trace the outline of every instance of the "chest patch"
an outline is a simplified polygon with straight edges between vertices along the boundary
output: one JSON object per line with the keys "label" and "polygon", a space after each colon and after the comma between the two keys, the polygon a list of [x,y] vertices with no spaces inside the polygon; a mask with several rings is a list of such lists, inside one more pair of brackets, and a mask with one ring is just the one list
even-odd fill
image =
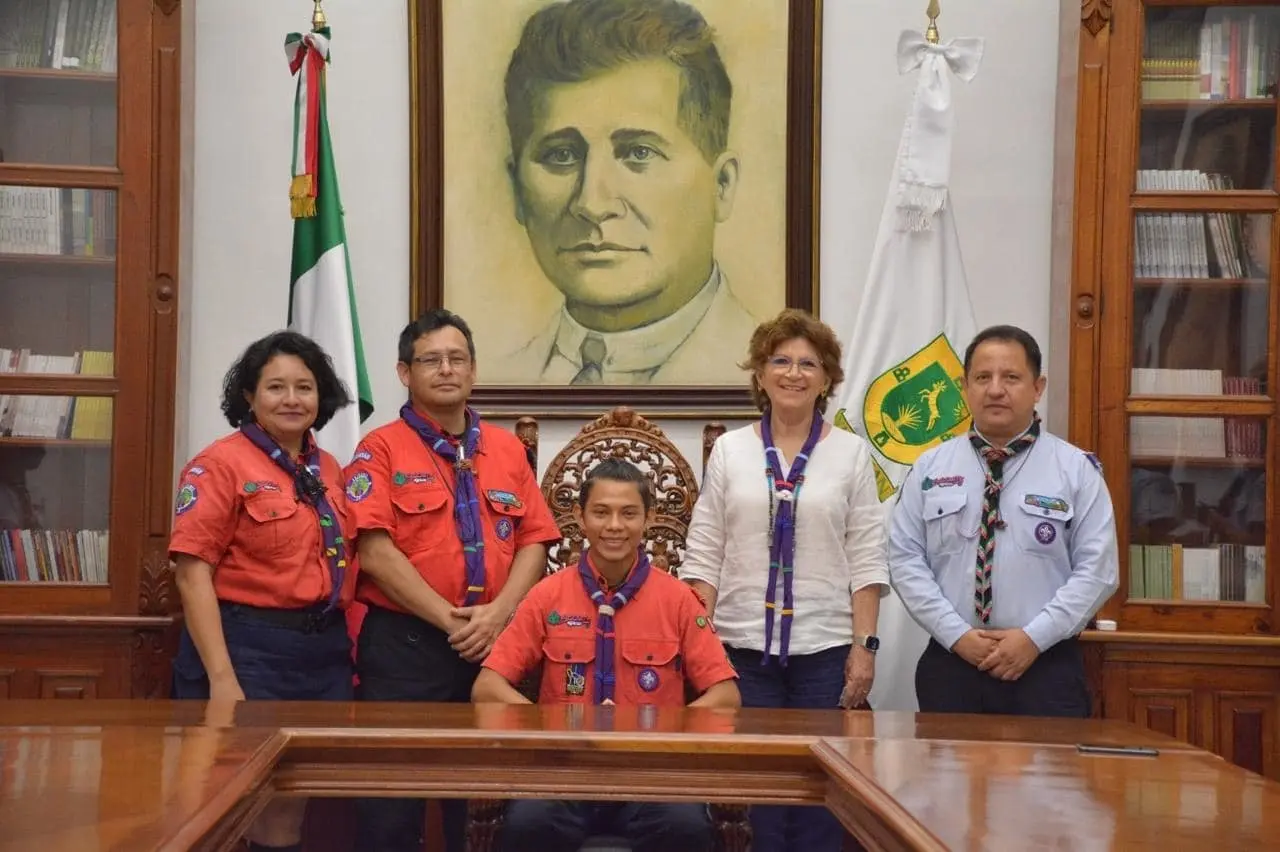
{"label": "chest patch", "polygon": [[244,493],[249,494],[255,493],[260,491],[265,492],[279,492],[281,489],[277,483],[270,481],[246,481],[243,485],[243,489]]}
{"label": "chest patch", "polygon": [[921,484],[921,490],[928,491],[935,487],[951,487],[963,485],[964,481],[964,476],[960,475],[949,475],[938,477],[926,477]]}
{"label": "chest patch", "polygon": [[489,500],[496,504],[516,509],[521,508],[523,504],[517,496],[512,492],[501,490],[492,489],[486,491],[486,495]]}
{"label": "chest patch", "polygon": [[581,696],[585,695],[586,685],[586,668],[585,664],[569,664],[565,670],[565,694],[568,696]]}
{"label": "chest patch", "polygon": [[646,692],[652,692],[660,686],[660,677],[655,669],[647,667],[638,671],[637,678],[637,682],[640,688]]}
{"label": "chest patch", "polygon": [[1049,545],[1056,539],[1057,531],[1053,524],[1046,521],[1042,521],[1035,527],[1035,536],[1037,541],[1043,545]]}
{"label": "chest patch", "polygon": [[496,527],[496,533],[499,539],[503,541],[509,540],[513,532],[513,525],[509,518],[503,517],[498,520]]}
{"label": "chest patch", "polygon": [[1024,503],[1029,506],[1043,510],[1062,512],[1066,512],[1070,509],[1067,502],[1061,498],[1030,494],[1024,496]]}
{"label": "chest patch", "polygon": [[435,482],[436,478],[434,474],[427,472],[403,472],[397,471],[393,476],[393,483],[397,486],[403,486],[407,484],[431,484]]}

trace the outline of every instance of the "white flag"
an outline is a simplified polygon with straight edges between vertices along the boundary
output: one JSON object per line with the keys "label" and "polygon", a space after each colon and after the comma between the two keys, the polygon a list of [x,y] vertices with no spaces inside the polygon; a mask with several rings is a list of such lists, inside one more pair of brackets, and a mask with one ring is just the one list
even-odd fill
{"label": "white flag", "polygon": [[[919,79],[902,135],[867,279],[851,334],[845,342],[845,378],[835,407],[834,424],[865,437],[871,444],[880,496],[888,517],[891,498],[919,454],[969,429],[971,419],[961,390],[963,349],[977,332],[949,196],[952,119],[950,74],[968,82],[976,74],[984,46],[980,39],[956,39],[932,46],[918,33],[908,31],[901,34],[897,50],[900,74],[919,69]],[[912,620],[894,593],[882,603],[878,632],[883,644],[870,703],[877,709],[917,710],[913,673],[929,635]]]}

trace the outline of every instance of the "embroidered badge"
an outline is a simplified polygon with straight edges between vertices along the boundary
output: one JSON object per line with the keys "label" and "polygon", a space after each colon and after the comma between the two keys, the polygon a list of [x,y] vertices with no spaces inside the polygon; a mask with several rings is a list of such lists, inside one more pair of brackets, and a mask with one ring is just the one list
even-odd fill
{"label": "embroidered badge", "polygon": [[695,623],[698,628],[702,629],[706,628],[708,621],[705,616],[696,616]]}
{"label": "embroidered badge", "polygon": [[402,472],[397,471],[393,477],[393,483],[397,486],[402,486],[406,483],[408,479],[407,475]]}
{"label": "embroidered badge", "polygon": [[521,508],[523,504],[517,496],[511,492],[499,490],[487,490],[486,495],[490,501],[499,505],[505,506],[516,509]]}
{"label": "embroidered badge", "polygon": [[569,696],[580,696],[585,695],[586,687],[586,677],[585,664],[571,664],[566,666],[565,675],[565,694]]}
{"label": "embroidered badge", "polygon": [[511,536],[514,529],[512,523],[507,517],[501,517],[496,524],[496,532],[499,539],[506,542]]}
{"label": "embroidered badge", "polygon": [[205,472],[205,468],[201,466],[197,465],[193,465],[188,469],[187,474],[191,476],[195,476],[197,477],[203,475]]}
{"label": "embroidered badge", "polygon": [[353,475],[348,481],[345,491],[347,498],[355,502],[359,502],[366,498],[372,491],[372,481],[370,476],[367,472],[361,471]]}
{"label": "embroidered badge", "polygon": [[1038,524],[1035,529],[1035,536],[1038,542],[1044,545],[1049,545],[1056,539],[1056,528],[1050,523],[1046,521]]}
{"label": "embroidered badge", "polygon": [[563,617],[562,623],[565,627],[572,628],[590,628],[592,624],[590,617],[581,615],[570,615]]}
{"label": "embroidered badge", "polygon": [[175,514],[180,515],[191,509],[196,504],[198,497],[196,486],[192,483],[184,483],[178,492],[175,505]]}
{"label": "embroidered badge", "polygon": [[652,668],[648,668],[641,669],[637,676],[637,682],[641,689],[646,692],[651,692],[657,689],[660,684],[660,679],[658,673]]}
{"label": "embroidered badge", "polygon": [[269,481],[246,481],[243,485],[243,491],[247,494],[251,494],[260,491],[270,491],[277,492],[281,490],[277,483]]}
{"label": "embroidered badge", "polygon": [[1064,512],[1069,511],[1069,506],[1067,502],[1061,498],[1030,494],[1024,496],[1024,504],[1044,510],[1046,514],[1051,511]]}
{"label": "embroidered badge", "polygon": [[435,475],[425,472],[397,472],[394,476],[394,481],[397,486],[402,486],[406,484],[430,484],[436,481]]}
{"label": "embroidered badge", "polygon": [[562,619],[558,611],[553,610],[547,617],[547,623],[553,626],[560,624]]}
{"label": "embroidered badge", "polygon": [[359,461],[363,461],[367,462],[372,460],[372,455],[366,450],[360,447],[353,455],[352,462]]}
{"label": "embroidered badge", "polygon": [[933,484],[938,487],[962,486],[964,482],[964,477],[960,475],[949,475],[951,476],[937,477],[932,480]]}

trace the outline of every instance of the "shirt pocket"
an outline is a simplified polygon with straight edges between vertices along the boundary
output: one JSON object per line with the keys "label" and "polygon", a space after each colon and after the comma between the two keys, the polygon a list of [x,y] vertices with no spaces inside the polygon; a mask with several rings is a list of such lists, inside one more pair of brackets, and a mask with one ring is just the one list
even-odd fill
{"label": "shirt pocket", "polygon": [[922,506],[922,516],[925,528],[927,553],[931,558],[955,553],[974,543],[977,532],[975,513],[968,511],[968,494],[959,490],[942,490],[924,494]]}
{"label": "shirt pocket", "polygon": [[1074,508],[1063,499],[1026,493],[1018,495],[1020,511],[1008,520],[1019,548],[1027,555],[1061,561],[1066,560],[1068,555],[1067,539],[1070,523],[1074,516]]}
{"label": "shirt pocket", "polygon": [[244,538],[246,550],[250,556],[265,561],[275,561],[288,556],[295,556],[302,537],[302,525],[307,519],[305,515],[299,518],[299,505],[297,500],[281,492],[269,491],[260,491],[246,497],[244,504],[249,521],[244,527]]}
{"label": "shirt pocket", "polygon": [[516,538],[521,522],[527,511],[527,506],[513,490],[497,488],[484,490],[481,498],[487,506],[487,519],[492,535],[490,539],[494,544],[494,549],[504,556],[503,565],[509,561],[515,550]]}
{"label": "shirt pocket", "polygon": [[456,536],[450,524],[451,520],[445,510],[449,498],[443,489],[420,486],[410,486],[394,489],[391,500],[395,517],[394,543],[409,558],[433,548],[437,538],[443,535]]}
{"label": "shirt pocket", "polygon": [[540,694],[565,703],[592,703],[594,699],[592,676],[592,665],[596,657],[596,641],[594,635],[550,635],[543,642],[544,664]]}
{"label": "shirt pocket", "polygon": [[665,706],[681,706],[685,704],[683,672],[678,640],[663,638],[635,638],[621,640],[620,646],[623,666],[618,676],[615,700],[632,704],[649,704]]}

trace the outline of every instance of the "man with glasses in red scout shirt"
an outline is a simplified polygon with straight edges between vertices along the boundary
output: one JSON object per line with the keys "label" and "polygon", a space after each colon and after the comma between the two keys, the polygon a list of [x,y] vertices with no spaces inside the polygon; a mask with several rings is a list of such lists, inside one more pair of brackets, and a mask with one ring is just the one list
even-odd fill
{"label": "man with glasses in red scout shirt", "polygon": [[[588,546],[577,564],[542,580],[528,595],[486,659],[472,693],[474,702],[530,703],[514,686],[541,663],[540,703],[615,704],[628,709],[639,706],[683,707],[688,685],[699,694],[690,706],[733,708],[741,706],[735,673],[696,593],[662,569],[651,566],[644,547],[644,531],[653,518],[654,495],[648,476],[626,461],[608,458],[592,469],[582,486],[575,512]],[[515,800],[509,803],[501,834],[504,851],[577,849],[592,833],[624,834],[635,852],[711,850],[712,828],[706,806],[694,804],[610,803]]]}
{"label": "man with glasses in red scout shirt", "polygon": [[[360,630],[357,654],[360,701],[468,701],[479,668],[520,601],[545,572],[548,545],[560,535],[528,463],[524,447],[513,434],[484,422],[467,403],[477,370],[471,330],[463,319],[446,310],[435,310],[408,325],[400,336],[398,374],[410,395],[398,419],[369,433],[358,447],[346,471],[346,497],[357,519],[360,574],[356,595],[369,608]],[[421,800],[369,799],[359,801],[359,848],[365,852],[422,852],[425,803]],[[450,799],[443,804],[447,852],[462,852],[465,844],[466,802]]]}

